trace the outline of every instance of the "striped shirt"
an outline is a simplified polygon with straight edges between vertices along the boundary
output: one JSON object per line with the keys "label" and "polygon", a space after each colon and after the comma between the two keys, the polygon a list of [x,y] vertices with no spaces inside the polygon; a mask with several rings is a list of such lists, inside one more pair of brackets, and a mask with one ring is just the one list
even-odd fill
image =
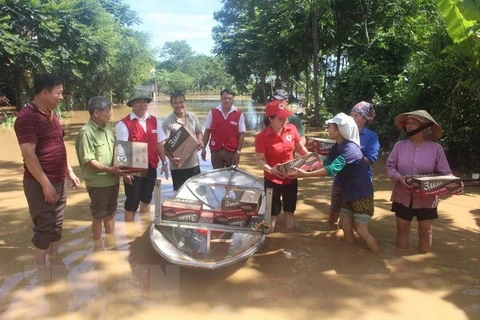
{"label": "striped shirt", "polygon": [[[63,182],[66,178],[67,166],[67,161],[66,150],[63,138],[65,133],[60,122],[54,112],[50,119],[47,114],[41,112],[32,100],[24,106],[18,115],[14,126],[19,145],[26,143],[32,143],[36,145],[35,149],[35,153],[45,174],[51,183]],[[24,178],[35,179],[24,163]]]}

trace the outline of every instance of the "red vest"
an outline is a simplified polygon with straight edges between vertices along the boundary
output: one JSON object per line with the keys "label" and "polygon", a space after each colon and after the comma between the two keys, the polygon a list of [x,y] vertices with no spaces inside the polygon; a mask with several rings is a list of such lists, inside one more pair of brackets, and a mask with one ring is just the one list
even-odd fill
{"label": "red vest", "polygon": [[155,116],[150,116],[146,121],[146,132],[144,131],[137,118],[131,119],[129,114],[121,120],[126,126],[129,132],[129,141],[136,142],[148,142],[148,155],[149,165],[154,168],[157,168],[159,161],[159,157],[157,147],[158,143],[157,128],[157,120]]}
{"label": "red vest", "polygon": [[236,111],[230,113],[225,120],[222,111],[215,108],[211,110],[212,114],[212,118],[210,144],[210,150],[215,151],[224,149],[231,152],[236,151],[238,147],[239,127],[239,120],[242,113],[238,108]]}

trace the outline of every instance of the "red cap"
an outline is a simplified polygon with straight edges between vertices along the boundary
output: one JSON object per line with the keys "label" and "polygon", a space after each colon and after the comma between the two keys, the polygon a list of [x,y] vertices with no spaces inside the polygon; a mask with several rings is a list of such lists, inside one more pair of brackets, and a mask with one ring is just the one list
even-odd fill
{"label": "red cap", "polygon": [[273,116],[280,118],[287,118],[294,114],[292,113],[294,112],[289,111],[286,102],[281,100],[273,100],[266,105],[266,111],[265,109],[266,116],[270,117]]}

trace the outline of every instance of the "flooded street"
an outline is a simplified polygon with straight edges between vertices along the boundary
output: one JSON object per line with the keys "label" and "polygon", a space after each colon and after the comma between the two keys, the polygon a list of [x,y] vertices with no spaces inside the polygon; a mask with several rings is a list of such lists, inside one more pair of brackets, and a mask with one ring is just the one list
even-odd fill
{"label": "flooded street", "polygon": [[[386,179],[383,157],[375,166],[375,215],[370,227],[382,250],[378,255],[370,254],[362,242],[345,244],[340,230],[329,230],[327,222],[332,180],[328,178],[299,181],[299,201],[296,214],[298,227],[292,231],[285,229],[283,216],[279,216],[278,227],[257,253],[242,263],[216,271],[181,268],[167,263],[153,249],[146,232],[154,215],[153,205],[150,220],[142,221],[137,213],[135,223],[125,225],[123,213],[124,192],[121,185],[115,225],[115,239],[105,239],[104,250],[94,252],[91,229],[90,201],[84,184],[77,190],[69,190],[59,260],[50,261],[51,266],[41,273],[36,269],[32,254],[32,225],[22,187],[22,158],[13,129],[0,129],[0,216],[3,222],[0,226],[0,319],[248,319],[419,319],[480,319],[480,187],[466,187],[466,195],[443,197],[439,206],[439,219],[434,222],[432,253],[421,255],[416,253],[417,236],[416,223],[412,223],[409,250],[398,250],[395,246],[395,217],[390,211],[391,182]],[[248,130],[240,162],[241,169],[261,177],[263,173],[256,167],[253,142],[263,120],[262,108],[255,107],[248,101],[237,101],[236,105],[245,112]],[[74,148],[75,135],[88,119],[88,111],[71,111],[71,117],[64,121],[68,158],[78,176],[79,168]],[[198,115],[203,126],[208,111],[216,102],[187,100],[187,108]],[[164,119],[172,110],[167,100],[157,104],[150,104],[151,113]],[[131,110],[127,107],[114,107],[113,121],[118,121]],[[162,178],[162,199],[173,194],[171,182]],[[201,160],[201,171],[211,170],[211,164]]]}

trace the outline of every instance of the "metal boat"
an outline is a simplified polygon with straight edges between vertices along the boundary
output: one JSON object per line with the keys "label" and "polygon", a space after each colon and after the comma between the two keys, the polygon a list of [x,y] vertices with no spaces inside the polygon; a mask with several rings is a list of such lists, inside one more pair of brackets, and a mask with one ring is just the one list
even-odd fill
{"label": "metal boat", "polygon": [[149,230],[150,240],[155,250],[164,258],[171,263],[183,266],[210,269],[216,269],[234,264],[251,256],[262,246],[269,231],[271,212],[271,201],[272,189],[265,191],[263,181],[252,175],[237,168],[224,168],[202,173],[187,180],[171,199],[176,200],[202,202],[202,214],[216,214],[222,212],[222,199],[228,199],[232,189],[248,190],[250,192],[261,193],[261,201],[257,212],[242,223],[219,224],[210,219],[204,219],[202,215],[199,220],[193,222],[167,219],[162,213],[161,179],[157,179],[155,191],[155,219]]}

